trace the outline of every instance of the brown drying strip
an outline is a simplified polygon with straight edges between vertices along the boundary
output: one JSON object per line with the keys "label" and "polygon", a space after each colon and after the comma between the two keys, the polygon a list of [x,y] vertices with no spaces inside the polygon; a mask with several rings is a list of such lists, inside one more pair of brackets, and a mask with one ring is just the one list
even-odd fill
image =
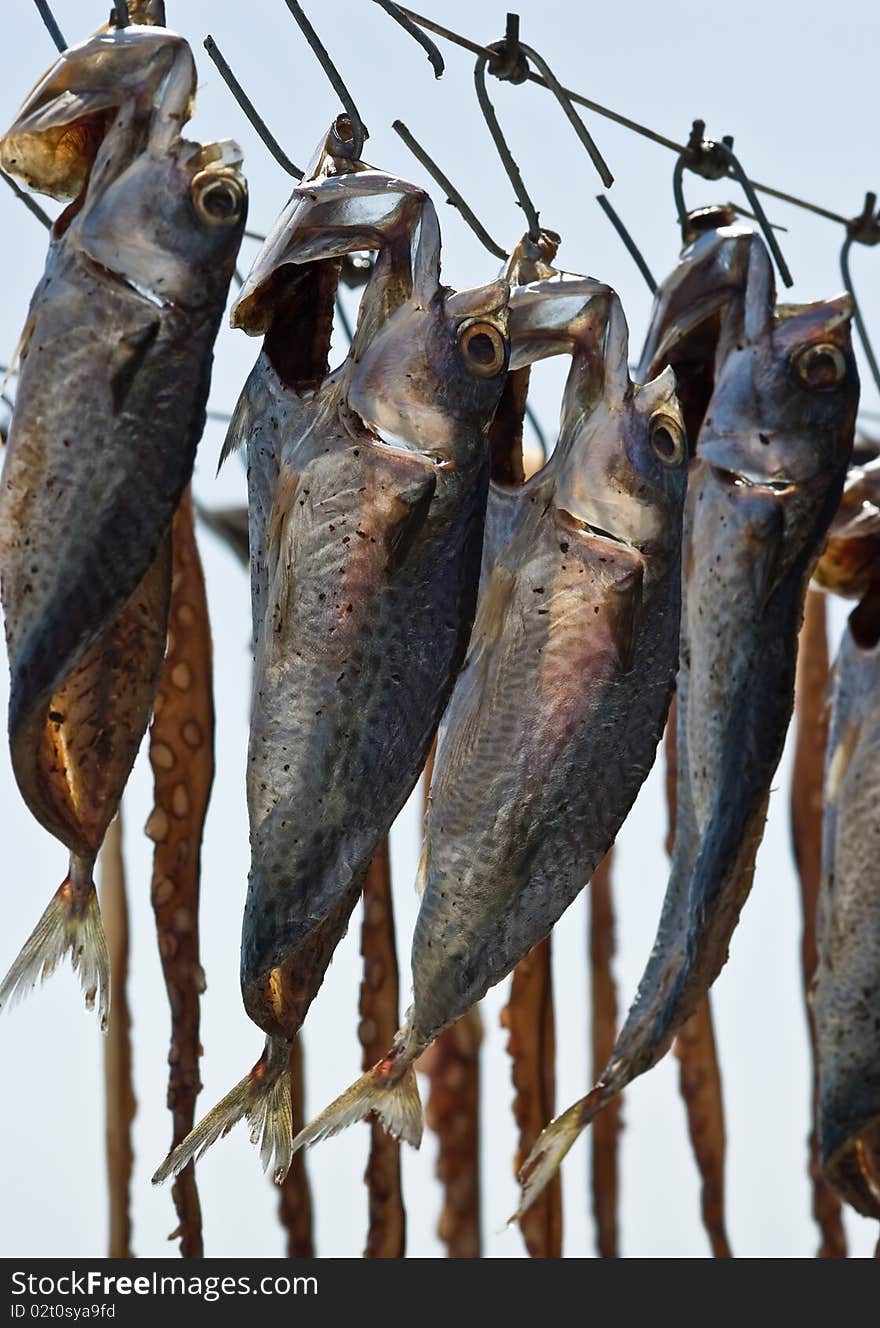
{"label": "brown drying strip", "polygon": [[[365,1072],[381,1059],[391,1045],[398,1027],[399,981],[395,939],[389,849],[387,836],[380,846],[371,864],[364,887],[361,950],[364,963],[359,1005],[359,1034]],[[405,1252],[406,1223],[401,1184],[400,1145],[376,1120],[372,1118],[369,1158],[365,1178],[368,1188],[369,1223],[364,1258],[402,1258]]]}
{"label": "brown drying strip", "polygon": [[132,1258],[131,1239],[130,1190],[133,1163],[131,1129],[137,1107],[132,1078],[131,1023],[127,992],[129,949],[129,922],[122,845],[121,810],[108,828],[100,855],[100,908],[109,952],[112,993],[106,1039],[104,1045],[105,1125],[109,1211],[108,1258]]}
{"label": "brown drying strip", "polygon": [[[616,987],[612,966],[615,949],[615,925],[612,886],[613,847],[599,864],[588,887],[590,924],[591,1040],[592,1081],[597,1082],[612,1053],[616,1038],[618,1015]],[[592,1202],[596,1233],[597,1252],[601,1258],[619,1258],[618,1233],[619,1137],[622,1126],[622,1103],[619,1094],[596,1116],[591,1128],[592,1170]]]}
{"label": "brown drying strip", "polygon": [[[513,1173],[518,1174],[538,1138],[555,1113],[555,1035],[552,984],[552,942],[549,936],[523,958],[514,970],[508,1002],[501,1015],[501,1024],[509,1033],[507,1049],[511,1059],[512,1078],[515,1091],[513,1109],[519,1133]],[[518,1221],[530,1258],[560,1258],[562,1254],[562,1199],[561,1176],[558,1171],[536,1201]]]}
{"label": "brown drying strip", "polygon": [[[168,642],[150,733],[150,757],[154,778],[154,806],[145,830],[154,843],[152,897],[160,955],[171,1012],[171,1037],[167,1102],[173,1117],[172,1146],[176,1146],[192,1129],[200,1079],[200,998],[205,986],[200,962],[198,921],[201,843],[214,772],[214,720],[211,635],[203,573],[195,538],[191,495],[185,492],[173,521],[172,587]],[[200,1203],[192,1163],[176,1179],[172,1192],[179,1223],[175,1232],[182,1256],[196,1258],[203,1256]]]}
{"label": "brown drying strip", "polygon": [[821,847],[824,765],[828,736],[827,696],[829,669],[825,596],[810,588],[806,599],[804,620],[800,636],[796,680],[795,718],[796,740],[790,799],[791,832],[800,885],[803,924],[801,950],[802,977],[811,1054],[811,1123],[808,1166],[812,1189],[812,1212],[821,1236],[819,1258],[846,1258],[847,1246],[839,1199],[821,1175],[816,1120],[818,1093],[818,1071],[815,1028],[809,996],[817,964],[816,914],[821,874]]}
{"label": "brown drying strip", "polygon": [[[701,1179],[701,1217],[715,1258],[732,1258],[725,1222],[725,1180],[726,1136],[722,1084],[713,1025],[710,997],[708,991],[692,1016],[679,1031],[674,1044],[675,1054],[679,1062],[679,1084],[686,1111],[689,1136]],[[667,723],[665,741],[668,824],[666,851],[671,856],[673,851],[677,800],[677,776],[676,703],[672,702]]]}
{"label": "brown drying strip", "polygon": [[[436,1174],[443,1188],[443,1205],[437,1232],[450,1258],[478,1258],[482,1257],[479,1111],[480,1103],[480,1051],[483,1029],[479,1008],[474,1007],[453,1025],[442,1032],[417,1064],[418,1071],[426,1075],[430,1084],[425,1113],[426,1124],[437,1135],[438,1147]],[[423,785],[426,807],[436,750],[436,742],[425,768]]]}

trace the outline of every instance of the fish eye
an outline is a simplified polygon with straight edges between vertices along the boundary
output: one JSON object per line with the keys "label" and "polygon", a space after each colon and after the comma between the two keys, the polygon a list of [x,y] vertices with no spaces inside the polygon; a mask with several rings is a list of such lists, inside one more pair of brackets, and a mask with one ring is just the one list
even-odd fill
{"label": "fish eye", "polygon": [[673,466],[680,464],[684,458],[686,449],[684,432],[678,423],[664,415],[658,415],[651,421],[651,445],[656,455],[664,465]]}
{"label": "fish eye", "polygon": [[825,343],[805,347],[793,354],[792,362],[800,380],[807,387],[814,390],[827,390],[839,386],[846,374],[846,361],[844,355],[836,345]]}
{"label": "fish eye", "polygon": [[507,360],[506,344],[499,330],[491,323],[480,321],[463,325],[458,331],[459,346],[470,370],[478,376],[487,378],[495,376],[505,367]]}
{"label": "fish eye", "polygon": [[226,226],[234,224],[241,217],[244,203],[244,191],[238,180],[231,175],[205,172],[201,172],[194,177],[191,186],[191,195],[196,212],[200,220],[209,226]]}

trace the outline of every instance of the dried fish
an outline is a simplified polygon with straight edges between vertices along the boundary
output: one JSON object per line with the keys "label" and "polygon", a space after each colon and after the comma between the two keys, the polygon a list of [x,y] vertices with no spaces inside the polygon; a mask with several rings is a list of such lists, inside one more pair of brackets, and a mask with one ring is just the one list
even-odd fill
{"label": "dried fish", "polygon": [[[246,1010],[268,1038],[259,1063],[157,1171],[158,1180],[177,1171],[244,1115],[279,1180],[290,1166],[292,1138],[287,1068],[289,1041],[300,1027],[360,893],[373,854],[418,779],[466,646],[476,600],[488,478],[486,433],[507,373],[507,281],[455,294],[439,284],[439,227],[433,206],[423,191],[344,157],[341,146],[352,134],[347,118],[339,117],[241,289],[233,320],[252,334],[265,333],[264,348],[234,415],[228,444],[248,441],[255,677],[248,778],[252,862],[243,933],[241,981]],[[355,338],[343,366],[327,375],[332,294],[341,253],[374,248],[380,254],[364,289]]]}
{"label": "dried fish", "polygon": [[563,276],[520,288],[511,295],[511,367],[565,349],[572,354],[559,440],[547,466],[519,490],[523,510],[481,596],[470,648],[441,732],[419,877],[422,900],[413,946],[414,1004],[388,1055],[299,1135],[295,1147],[320,1139],[374,1110],[390,1132],[418,1145],[423,1121],[412,1064],[439,1031],[460,1016],[542,939],[587,881],[613,840],[653,760],[671,694],[677,650],[685,439],[671,372],[635,389],[627,370],[628,331],[615,293],[591,279]]}
{"label": "dried fish", "polygon": [[875,846],[880,829],[877,779],[880,768],[880,591],[875,587],[851,616],[835,663],[832,707],[825,775],[822,869],[817,928],[818,960],[813,997],[819,1072],[818,1133],[823,1174],[838,1195],[863,1215],[880,1218],[880,903],[880,895]]}
{"label": "dried fish", "polygon": [[9,731],[15,777],[32,812],[71,852],[71,869],[0,989],[0,1004],[24,992],[69,952],[90,1000],[98,987],[101,1018],[107,1018],[106,952],[92,878],[92,865],[145,729],[155,683],[167,601],[167,543],[172,516],[191,471],[209,385],[212,349],[245,220],[246,190],[234,144],[198,145],[179,137],[192,108],[196,73],[187,43],[162,27],[132,26],[104,32],[65,52],[28,98],[0,145],[1,166],[39,191],[74,200],[54,224],[45,273],[35,292],[21,344],[21,371],[5,459],[0,504],[0,563],[11,677]]}
{"label": "dried fish", "polygon": [[[689,481],[685,539],[681,666],[678,679],[678,812],[673,863],[655,946],[614,1052],[593,1091],[553,1122],[537,1145],[524,1175],[523,1207],[535,1198],[583,1129],[623,1087],[658,1061],[718,974],[751,883],[770,789],[792,710],[797,639],[808,579],[839,500],[852,446],[858,383],[850,336],[851,301],[848,295],[812,305],[775,307],[772,270],[761,240],[749,237],[744,294],[722,305],[713,387]],[[739,233],[726,237],[723,230],[705,240],[714,261],[728,238],[739,248]],[[655,339],[661,349],[669,331]],[[662,313],[662,291],[654,308]]]}

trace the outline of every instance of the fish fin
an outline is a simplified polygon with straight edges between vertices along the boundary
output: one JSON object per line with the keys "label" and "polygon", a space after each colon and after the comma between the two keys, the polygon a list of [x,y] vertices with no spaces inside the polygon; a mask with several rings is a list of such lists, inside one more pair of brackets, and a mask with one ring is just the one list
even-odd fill
{"label": "fish fin", "polygon": [[217,474],[228,458],[242,447],[248,436],[248,428],[250,420],[250,399],[245,389],[240,395],[229,421],[226,434],[218,462],[217,469]]}
{"label": "fish fin", "polygon": [[260,1058],[250,1071],[169,1154],[152,1177],[152,1184],[160,1184],[177,1175],[191,1162],[197,1161],[213,1143],[227,1134],[239,1120],[246,1118],[251,1126],[250,1139],[253,1144],[259,1144],[261,1161],[264,1171],[272,1165],[273,1179],[279,1184],[284,1180],[292,1161],[293,1119],[289,1067],[289,1043],[270,1037]]}
{"label": "fish fin", "polygon": [[519,1172],[521,1195],[518,1209],[509,1220],[508,1225],[521,1219],[555,1175],[568,1152],[584,1130],[609,1099],[601,1087],[597,1087],[545,1127]]}
{"label": "fish fin", "polygon": [[858,744],[861,733],[861,723],[850,721],[844,728],[842,734],[828,763],[826,778],[826,799],[831,805],[838,801],[850,762]]}
{"label": "fish fin", "polygon": [[387,1056],[358,1080],[297,1135],[293,1142],[293,1152],[338,1133],[354,1123],[374,1113],[389,1134],[418,1148],[421,1142],[423,1127],[423,1112],[414,1067],[409,1065],[400,1077],[389,1083]]}
{"label": "fish fin", "polygon": [[517,573],[499,562],[493,569],[485,589],[481,595],[471,636],[468,663],[490,651],[501,637],[507,610],[517,582]]}
{"label": "fish fin", "polygon": [[86,890],[76,889],[69,876],[58,889],[0,986],[0,1008],[13,1005],[27,994],[37,983],[49,977],[66,954],[70,954],[74,972],[79,973],[87,1007],[91,1009],[97,1004],[101,1030],[106,1031],[109,1011],[110,981],[108,950],[94,884],[90,880]]}

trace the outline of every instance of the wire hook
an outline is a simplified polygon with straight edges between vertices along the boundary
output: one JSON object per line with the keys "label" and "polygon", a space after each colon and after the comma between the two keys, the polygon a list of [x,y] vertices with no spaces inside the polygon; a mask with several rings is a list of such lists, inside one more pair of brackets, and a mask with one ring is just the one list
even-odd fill
{"label": "wire hook", "polygon": [[603,193],[595,198],[613,226],[646,282],[652,295],[656,293],[657,283],[644,257],[616,211]]}
{"label": "wire hook", "polygon": [[249,121],[273,157],[285,172],[298,180],[302,178],[303,173],[284,152],[257,111],[229,66],[210,33],[204,40],[204,48]]}
{"label": "wire hook", "polygon": [[848,222],[846,235],[840,251],[840,266],[842,278],[853,303],[853,318],[876,386],[880,391],[880,370],[861,311],[851,276],[849,258],[851,246],[855,243],[874,246],[880,243],[880,210],[876,211],[877,195],[870,191],[866,193],[862,213]]}
{"label": "wire hook", "polygon": [[35,0],[37,10],[49,34],[59,53],[63,53],[67,48],[67,43],[51,10],[48,0]]}
{"label": "wire hook", "polygon": [[720,141],[705,139],[705,121],[695,119],[686,148],[677,158],[673,174],[673,189],[678,218],[683,240],[687,237],[687,212],[683,192],[683,177],[685,168],[709,180],[718,180],[732,175],[741,185],[785,286],[792,287],[793,280],[771,225],[750,181],[733,151],[733,137],[728,135]]}
{"label": "wire hook", "polygon": [[441,78],[445,70],[445,63],[439,49],[423,30],[416,25],[401,9],[399,5],[390,0],[373,0],[423,47],[431,64],[436,79]]}
{"label": "wire hook", "polygon": [[404,123],[399,120],[395,120],[392,127],[412,153],[446,194],[446,201],[457,209],[463,218],[486,249],[497,258],[505,260],[509,257],[508,252],[495,242],[485,229],[457,189],[427,152],[418,142]]}
{"label": "wire hook", "polygon": [[352,135],[350,139],[339,138],[338,155],[348,159],[360,160],[364,142],[368,136],[368,132],[363,122],[353,99],[328,53],[297,0],[285,0],[288,9],[295,20],[346,110],[350,121]]}
{"label": "wire hook", "polygon": [[516,83],[524,82],[529,77],[529,60],[537,66],[589,155],[606,187],[613,185],[613,176],[564,89],[540,54],[519,40],[519,16],[508,13],[505,39],[488,47],[492,55],[479,54],[475,67],[474,76],[477,98],[497,151],[519,202],[527,218],[529,237],[536,242],[540,235],[539,215],[525,187],[520,171],[502,131],[486,86],[486,70],[499,79]]}

